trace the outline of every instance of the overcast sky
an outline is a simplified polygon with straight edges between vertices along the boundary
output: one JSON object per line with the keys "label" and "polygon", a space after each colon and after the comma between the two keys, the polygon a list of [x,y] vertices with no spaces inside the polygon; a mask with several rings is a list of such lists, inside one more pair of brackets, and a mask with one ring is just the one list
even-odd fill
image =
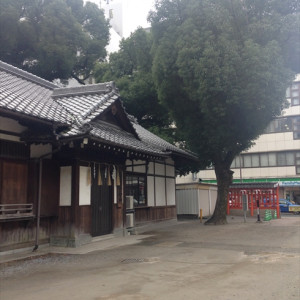
{"label": "overcast sky", "polygon": [[[154,8],[155,0],[110,0],[111,4],[115,4],[123,2],[124,14],[125,14],[124,19],[126,23],[123,28],[123,37],[125,38],[129,37],[131,33],[135,31],[139,26],[145,28],[150,27],[150,25],[147,21],[147,17],[150,10]],[[106,49],[109,53],[113,52],[118,51],[121,38],[114,30],[110,30],[110,42]],[[92,2],[96,4],[103,9],[107,8],[107,0],[84,0],[84,2]]]}
{"label": "overcast sky", "polygon": [[[125,10],[126,14],[126,19],[131,23],[126,27],[130,27],[131,31],[134,31],[138,26],[145,27],[149,27],[150,25],[147,21],[148,12],[154,7],[155,0],[109,0],[112,4],[116,3],[125,2],[127,5]],[[89,1],[95,3],[100,7],[105,8],[107,0],[85,0],[85,2]]]}

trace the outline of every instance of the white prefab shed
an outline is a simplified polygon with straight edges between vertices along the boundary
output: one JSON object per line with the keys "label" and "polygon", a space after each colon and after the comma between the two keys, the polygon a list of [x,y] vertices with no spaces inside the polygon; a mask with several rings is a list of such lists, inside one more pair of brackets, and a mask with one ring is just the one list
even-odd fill
{"label": "white prefab shed", "polygon": [[202,214],[205,218],[213,214],[217,197],[217,186],[210,184],[193,183],[189,184],[176,184],[176,200],[177,216],[180,217],[189,216],[200,217],[200,209],[202,209]]}

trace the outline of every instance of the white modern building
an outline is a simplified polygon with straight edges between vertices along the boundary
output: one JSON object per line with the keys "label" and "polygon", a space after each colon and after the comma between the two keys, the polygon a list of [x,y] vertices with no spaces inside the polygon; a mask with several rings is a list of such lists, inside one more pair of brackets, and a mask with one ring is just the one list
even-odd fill
{"label": "white modern building", "polygon": [[[254,145],[247,151],[243,152],[233,161],[232,168],[234,172],[234,182],[279,182],[280,187],[280,196],[294,201],[300,203],[300,74],[298,74],[292,86],[288,88],[286,96],[289,103],[289,107],[283,110],[281,115],[272,121],[261,136],[256,140]],[[204,183],[212,183],[216,182],[214,169],[203,170],[196,174],[190,174],[185,177],[177,177],[177,183],[187,183],[200,181]]]}
{"label": "white modern building", "polygon": [[154,7],[154,0],[103,0],[99,2],[102,9],[104,9],[106,18],[110,20],[111,29],[110,32],[111,37],[109,45],[107,47],[107,51],[111,53],[119,50],[119,43],[122,38],[128,38],[138,27],[147,28],[151,25],[147,22],[147,18],[149,11]]}

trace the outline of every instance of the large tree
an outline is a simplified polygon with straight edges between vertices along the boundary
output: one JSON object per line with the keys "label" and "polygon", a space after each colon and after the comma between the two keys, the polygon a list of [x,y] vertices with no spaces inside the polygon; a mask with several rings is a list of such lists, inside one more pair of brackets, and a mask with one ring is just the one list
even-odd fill
{"label": "large tree", "polygon": [[120,51],[110,54],[108,62],[98,64],[95,70],[96,81],[100,82],[107,81],[115,81],[127,111],[136,117],[139,123],[146,128],[171,142],[175,140],[175,130],[171,126],[171,121],[167,109],[159,103],[157,93],[152,76],[152,67],[153,59],[151,51],[153,41],[151,33],[147,32],[143,29],[139,28],[126,39],[123,39],[120,43]]}
{"label": "large tree", "polygon": [[90,76],[96,62],[105,58],[106,54],[105,47],[108,43],[109,37],[109,25],[102,11],[95,4],[88,2],[84,5],[82,0],[1,0],[0,5],[0,59],[4,61],[31,72],[48,80],[58,79],[68,79],[72,77],[81,83]]}
{"label": "large tree", "polygon": [[220,224],[226,223],[227,195],[233,172],[229,169],[234,157],[251,146],[252,141],[260,135],[273,117],[278,116],[284,106],[285,93],[287,86],[291,83],[294,73],[299,71],[299,1],[291,0],[164,0],[156,2],[156,10],[150,13],[150,18],[154,40],[154,59],[153,72],[159,98],[169,109],[178,129],[183,133],[187,146],[199,155],[203,167],[213,166],[217,177],[218,193],[215,211],[207,223]]}

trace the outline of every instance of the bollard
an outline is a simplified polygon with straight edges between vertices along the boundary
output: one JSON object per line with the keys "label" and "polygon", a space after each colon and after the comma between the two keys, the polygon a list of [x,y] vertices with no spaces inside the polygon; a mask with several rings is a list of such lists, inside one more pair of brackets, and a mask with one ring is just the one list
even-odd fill
{"label": "bollard", "polygon": [[202,223],[202,209],[200,209],[200,223]]}
{"label": "bollard", "polygon": [[257,222],[261,223],[259,222],[261,222],[260,216],[260,213],[259,200],[257,200]]}

